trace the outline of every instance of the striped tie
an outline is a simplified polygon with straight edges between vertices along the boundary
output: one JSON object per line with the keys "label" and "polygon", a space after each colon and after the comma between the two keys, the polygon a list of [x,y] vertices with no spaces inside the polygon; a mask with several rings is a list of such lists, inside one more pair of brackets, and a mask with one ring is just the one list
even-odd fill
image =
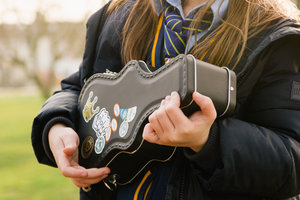
{"label": "striped tie", "polygon": [[164,29],[164,47],[165,57],[168,58],[172,58],[176,56],[185,52],[186,44],[190,31],[196,31],[201,32],[206,29],[211,25],[211,19],[213,18],[213,14],[211,10],[210,10],[205,14],[204,18],[201,22],[199,27],[198,30],[193,29],[189,27],[192,21],[193,14],[189,15],[190,18],[182,19],[180,13],[176,8],[171,5],[167,3],[166,4],[165,8]]}

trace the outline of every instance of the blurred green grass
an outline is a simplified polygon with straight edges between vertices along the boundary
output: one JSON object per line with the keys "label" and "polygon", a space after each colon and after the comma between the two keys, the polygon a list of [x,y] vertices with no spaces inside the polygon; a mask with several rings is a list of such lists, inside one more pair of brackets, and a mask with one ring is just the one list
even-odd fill
{"label": "blurred green grass", "polygon": [[31,144],[31,127],[33,119],[40,109],[44,101],[37,95],[14,95],[5,97],[0,95],[0,179],[0,200],[15,200],[19,199],[26,200],[61,200],[70,200],[79,199],[79,190],[74,186],[70,180],[62,176],[58,169],[51,167],[39,164],[35,158]]}

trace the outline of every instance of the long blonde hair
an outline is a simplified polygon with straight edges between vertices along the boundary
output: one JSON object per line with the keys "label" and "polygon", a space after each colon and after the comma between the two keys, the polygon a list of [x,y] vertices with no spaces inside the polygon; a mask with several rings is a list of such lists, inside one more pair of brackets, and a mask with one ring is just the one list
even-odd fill
{"label": "long blonde hair", "polygon": [[[248,39],[256,35],[263,30],[272,22],[278,19],[292,19],[299,22],[299,11],[293,3],[289,0],[229,0],[229,4],[226,17],[222,20],[222,24],[213,31],[203,40],[196,43],[190,52],[199,59],[206,59],[206,61],[220,66],[228,66],[235,56],[235,60],[233,67],[238,63],[245,49]],[[122,55],[124,64],[133,59],[145,59],[149,48],[153,40],[158,22],[158,17],[153,4],[153,0],[136,0],[123,28]],[[208,4],[199,10],[195,17],[198,20],[190,25],[194,28],[198,26],[205,12],[216,0],[208,0]],[[112,12],[128,0],[114,0],[107,11]]]}

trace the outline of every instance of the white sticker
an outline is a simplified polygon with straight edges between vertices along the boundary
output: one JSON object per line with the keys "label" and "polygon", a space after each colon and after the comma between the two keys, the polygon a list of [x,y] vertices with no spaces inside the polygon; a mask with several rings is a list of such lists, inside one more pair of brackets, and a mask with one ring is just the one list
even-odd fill
{"label": "white sticker", "polygon": [[102,137],[98,137],[95,143],[95,147],[94,150],[95,148],[95,153],[98,154],[100,154],[103,150],[105,145],[105,141],[104,137],[100,136]]}
{"label": "white sticker", "polygon": [[104,136],[106,130],[110,125],[111,118],[110,117],[108,111],[104,108],[102,108],[99,113],[95,116],[92,126],[97,135],[97,137]]}
{"label": "white sticker", "polygon": [[129,122],[123,121],[121,125],[120,124],[119,133],[120,137],[122,138],[127,134],[129,126],[128,123]]}
{"label": "white sticker", "polygon": [[123,121],[130,122],[134,119],[134,118],[136,114],[137,108],[136,106],[128,109],[120,109],[120,116]]}
{"label": "white sticker", "polygon": [[127,118],[127,122],[131,122],[134,118],[136,114],[137,107],[136,106],[131,108],[128,110]]}

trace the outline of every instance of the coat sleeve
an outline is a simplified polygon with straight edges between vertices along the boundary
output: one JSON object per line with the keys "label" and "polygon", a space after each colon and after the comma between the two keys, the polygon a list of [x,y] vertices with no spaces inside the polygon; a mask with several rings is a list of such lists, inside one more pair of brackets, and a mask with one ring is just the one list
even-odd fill
{"label": "coat sleeve", "polygon": [[[47,100],[41,109],[39,114],[35,118],[33,122],[31,138],[34,151],[39,162],[48,165],[56,166],[55,162],[48,144],[48,132],[50,127],[54,124],[59,122],[75,129],[78,113],[77,107],[78,103],[78,99],[84,80],[94,72],[95,65],[93,64],[96,59],[97,45],[98,37],[102,30],[103,25],[106,19],[106,10],[110,3],[108,3],[92,15],[87,22],[86,27],[86,36],[85,47],[82,64],[80,66],[78,71],[65,79],[61,83],[61,90],[57,92]],[[101,63],[96,66],[99,68],[103,66]]]}
{"label": "coat sleeve", "polygon": [[300,193],[300,75],[300,50],[299,46],[300,42],[300,37],[299,36],[289,36],[279,40],[270,46],[263,55],[265,60],[263,63],[261,74],[258,80],[245,103],[239,108],[243,114],[237,118],[229,118],[216,120],[211,130],[211,135],[207,144],[202,151],[193,154],[191,151],[185,151],[186,157],[191,161],[194,174],[197,174],[198,181],[209,191],[225,193],[277,198],[283,198],[295,195]]}
{"label": "coat sleeve", "polygon": [[76,122],[78,114],[77,103],[80,91],[80,85],[79,72],[77,72],[62,81],[62,90],[55,93],[45,102],[40,111],[33,121],[31,137],[33,148],[36,156],[39,162],[45,164],[54,166],[56,165],[49,149],[48,144],[45,144],[45,139],[48,135],[47,131],[45,131],[46,127],[49,127],[49,122],[62,122],[71,127],[75,127]]}

